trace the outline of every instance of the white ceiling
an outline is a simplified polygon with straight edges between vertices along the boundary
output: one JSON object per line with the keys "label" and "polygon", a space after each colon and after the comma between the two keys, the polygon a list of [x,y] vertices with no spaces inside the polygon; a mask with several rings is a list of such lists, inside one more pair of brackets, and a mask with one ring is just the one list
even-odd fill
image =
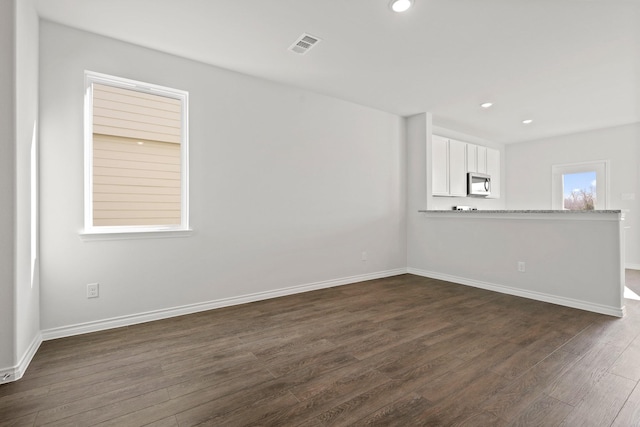
{"label": "white ceiling", "polygon": [[[415,7],[403,14],[391,13],[388,0],[37,0],[40,16],[49,20],[225,68],[296,86],[404,116],[432,111],[435,124],[505,144],[640,121],[640,0],[415,0]],[[296,55],[287,49],[305,31],[323,40],[305,55]],[[495,102],[487,111],[478,106],[485,101]],[[534,119],[531,125],[522,125],[522,119]]]}

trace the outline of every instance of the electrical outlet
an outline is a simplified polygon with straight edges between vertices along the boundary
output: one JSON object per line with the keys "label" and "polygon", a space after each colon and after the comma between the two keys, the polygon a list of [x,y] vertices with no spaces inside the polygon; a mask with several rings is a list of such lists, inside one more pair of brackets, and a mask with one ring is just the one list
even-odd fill
{"label": "electrical outlet", "polygon": [[364,262],[368,261],[367,260],[367,252],[365,251],[363,251],[361,256],[361,260]]}
{"label": "electrical outlet", "polygon": [[525,262],[521,261],[520,260],[517,264],[517,268],[519,272],[525,272],[525,268],[526,268]]}
{"label": "electrical outlet", "polygon": [[99,296],[99,284],[97,283],[87,284],[87,298],[98,298]]}

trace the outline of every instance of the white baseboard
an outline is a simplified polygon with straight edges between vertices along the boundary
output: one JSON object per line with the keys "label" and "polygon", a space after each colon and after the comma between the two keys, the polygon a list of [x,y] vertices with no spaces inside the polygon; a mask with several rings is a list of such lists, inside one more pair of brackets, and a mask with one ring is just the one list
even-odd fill
{"label": "white baseboard", "polygon": [[640,264],[631,263],[627,263],[625,266],[626,269],[640,270]]}
{"label": "white baseboard", "polygon": [[17,365],[9,368],[0,368],[0,384],[11,382],[18,380],[22,377],[37,351],[43,341],[41,333],[38,333],[35,337]]}
{"label": "white baseboard", "polygon": [[399,275],[407,273],[407,268],[396,269],[312,283],[234,297],[152,311],[124,316],[49,329],[42,331],[42,340],[48,340],[94,332],[158,320],[220,308],[300,293],[371,280]]}
{"label": "white baseboard", "polygon": [[623,317],[625,313],[625,307],[620,308],[616,307],[602,305],[589,302],[542,293],[514,288],[450,275],[412,268],[408,268],[407,273],[425,277],[437,279],[497,292],[536,300],[598,313],[618,317]]}

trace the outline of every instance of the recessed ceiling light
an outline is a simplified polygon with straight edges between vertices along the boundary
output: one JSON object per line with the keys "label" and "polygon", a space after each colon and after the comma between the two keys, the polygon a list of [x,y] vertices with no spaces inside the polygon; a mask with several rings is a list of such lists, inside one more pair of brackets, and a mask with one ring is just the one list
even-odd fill
{"label": "recessed ceiling light", "polygon": [[522,123],[525,124],[529,124],[533,122],[533,120],[531,119],[525,119],[527,120],[523,120]]}
{"label": "recessed ceiling light", "polygon": [[409,9],[412,5],[414,1],[415,0],[392,0],[390,4],[391,9],[395,12],[403,12]]}
{"label": "recessed ceiling light", "polygon": [[486,109],[491,107],[494,104],[490,102],[485,102],[480,105],[481,107]]}

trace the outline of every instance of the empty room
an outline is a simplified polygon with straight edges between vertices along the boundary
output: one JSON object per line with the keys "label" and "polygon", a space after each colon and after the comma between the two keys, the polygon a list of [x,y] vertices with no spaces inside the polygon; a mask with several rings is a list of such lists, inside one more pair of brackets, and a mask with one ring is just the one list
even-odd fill
{"label": "empty room", "polygon": [[458,0],[245,0],[0,0],[0,325],[0,426],[195,426],[453,425],[486,426],[640,426],[640,26],[640,2],[634,0],[552,1]]}

